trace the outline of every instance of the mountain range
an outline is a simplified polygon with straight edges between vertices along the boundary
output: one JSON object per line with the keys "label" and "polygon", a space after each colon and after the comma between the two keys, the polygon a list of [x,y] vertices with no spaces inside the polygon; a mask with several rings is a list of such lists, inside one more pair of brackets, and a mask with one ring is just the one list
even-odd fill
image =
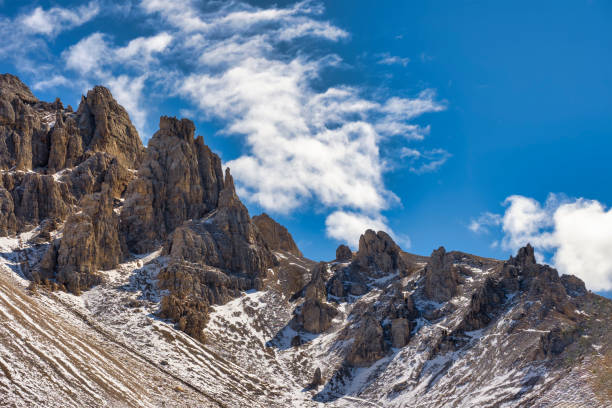
{"label": "mountain range", "polygon": [[437,248],[428,257],[405,252],[383,231],[364,230],[356,253],[343,244],[337,248],[335,260],[317,262],[304,257],[288,230],[265,213],[252,217],[236,193],[233,177],[188,120],[161,116],[158,129],[145,148],[125,109],[115,100],[108,89],[98,85],[83,96],[76,110],[57,99],[52,103],[40,101],[17,77],[5,73],[0,79],[0,406],[240,407],[245,405],[267,407],[597,407],[612,406],[612,301],[588,291],[582,280],[537,263],[530,244],[505,261]]}

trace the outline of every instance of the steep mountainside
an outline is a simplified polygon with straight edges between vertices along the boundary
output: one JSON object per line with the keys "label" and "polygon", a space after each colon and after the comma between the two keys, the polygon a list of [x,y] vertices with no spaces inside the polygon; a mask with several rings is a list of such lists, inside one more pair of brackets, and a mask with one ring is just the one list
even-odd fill
{"label": "steep mountainside", "polygon": [[161,117],[158,131],[145,149],[127,114],[106,88],[96,87],[86,94],[76,112],[59,102],[41,102],[14,75],[0,75],[0,406],[224,406],[437,407],[612,406],[612,302],[586,290],[582,281],[535,262],[534,250],[529,244],[506,262],[438,248],[429,256],[408,255],[385,232],[364,231],[357,252],[340,245],[332,262],[315,262],[305,259],[288,231],[265,214],[251,218],[235,191],[233,177],[187,119]]}

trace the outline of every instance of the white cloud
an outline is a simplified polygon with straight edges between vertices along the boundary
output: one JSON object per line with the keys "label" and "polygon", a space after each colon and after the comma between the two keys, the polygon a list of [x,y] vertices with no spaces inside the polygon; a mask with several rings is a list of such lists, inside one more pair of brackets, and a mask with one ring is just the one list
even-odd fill
{"label": "white cloud", "polygon": [[99,13],[100,9],[96,2],[92,1],[89,4],[72,9],[59,7],[55,7],[45,10],[41,7],[37,7],[29,14],[23,14],[18,19],[18,23],[23,27],[25,31],[35,34],[42,34],[51,37],[55,37],[61,32],[84,24],[92,19]]}
{"label": "white cloud", "polygon": [[173,39],[172,35],[166,32],[163,32],[150,37],[139,37],[132,40],[124,47],[119,48],[114,51],[116,58],[121,61],[130,61],[134,63],[145,63],[150,62],[154,54],[165,51]]}
{"label": "white cloud", "polygon": [[560,271],[576,275],[584,280],[587,286],[593,290],[612,290],[612,210],[606,210],[602,204],[596,201],[579,199],[575,202],[561,205],[554,214],[555,230],[554,235],[558,246],[552,261]]}
{"label": "white cloud", "polygon": [[379,58],[377,62],[378,64],[387,65],[401,65],[405,67],[409,64],[410,60],[410,58],[404,57],[394,56],[389,53],[383,53],[378,56]]}
{"label": "white cloud", "polygon": [[[329,236],[353,243],[364,230],[362,221],[377,222],[379,229],[386,229],[381,212],[397,201],[397,197],[385,188],[383,179],[384,159],[379,152],[379,143],[384,138],[400,136],[410,140],[423,138],[431,131],[428,126],[421,127],[407,122],[424,113],[443,110],[445,105],[437,101],[434,90],[426,90],[411,98],[394,97],[380,100],[366,97],[363,90],[355,87],[338,86],[316,91],[312,84],[324,68],[338,64],[340,60],[335,54],[312,58],[305,52],[288,53],[279,49],[288,42],[310,37],[320,40],[337,41],[348,36],[344,30],[313,17],[323,12],[321,6],[311,2],[301,2],[291,7],[262,9],[240,4],[234,4],[209,13],[200,12],[191,2],[184,7],[153,0],[140,3],[145,12],[159,16],[173,29],[172,33],[185,48],[181,52],[197,59],[197,64],[176,79],[179,94],[191,100],[204,115],[225,121],[224,133],[245,135],[245,151],[243,155],[227,163],[236,177],[240,196],[270,211],[288,212],[309,202],[316,203],[333,212],[327,224]],[[447,158],[437,158],[438,163],[428,163],[432,170],[442,164]],[[339,227],[340,220],[347,223],[346,229]]]}
{"label": "white cloud", "polygon": [[0,57],[10,62],[22,72],[27,72],[40,81],[57,72],[54,66],[55,59],[48,47],[48,41],[53,40],[58,34],[89,22],[99,14],[101,8],[92,0],[89,4],[74,8],[53,7],[46,10],[41,7],[26,10],[12,18],[0,14]]}
{"label": "white cloud", "polygon": [[548,260],[562,273],[575,275],[583,280],[590,290],[612,290],[612,227],[612,210],[595,200],[580,199],[570,200],[551,194],[544,205],[531,198],[517,195],[509,197],[504,202],[507,208],[503,216],[491,214],[490,218],[497,221],[501,218],[503,237],[501,243],[502,249],[515,251],[529,242],[538,250],[538,260]]}
{"label": "white cloud", "polygon": [[[422,114],[446,109],[433,90],[427,89],[411,97],[388,96],[381,92],[358,86],[330,85],[324,76],[328,69],[343,64],[340,57],[312,44],[320,41],[336,42],[350,37],[348,32],[321,17],[324,10],[320,2],[304,1],[285,7],[260,8],[239,2],[171,2],[160,0],[141,0],[136,8],[112,6],[102,12],[121,14],[124,19],[136,17],[151,29],[150,35],[118,41],[112,34],[101,30],[78,40],[64,51],[60,60],[77,77],[70,80],[75,86],[106,85],[127,110],[142,135],[146,129],[151,95],[159,94],[182,97],[192,103],[187,108],[202,118],[214,120],[222,126],[221,133],[237,135],[243,139],[242,154],[227,163],[232,168],[241,197],[270,211],[287,212],[305,205],[316,206],[318,211],[348,214],[352,217],[335,217],[334,228],[339,231],[337,219],[355,226],[354,219],[376,221],[382,229],[387,229],[382,212],[398,202],[398,197],[385,187],[383,174],[392,168],[381,145],[396,137],[400,144],[425,138],[432,129],[410,122]],[[36,38],[50,39],[62,30],[82,24],[96,16],[101,10],[93,2],[70,11],[58,8],[34,9],[25,25]],[[411,170],[416,173],[432,171],[444,163],[448,154],[440,150],[423,152]],[[61,78],[48,76],[37,82],[40,89],[66,84]],[[363,232],[347,228],[345,234],[335,233],[329,236],[352,242]],[[386,63],[406,64],[409,60],[389,55]]]}
{"label": "white cloud", "polygon": [[[160,62],[154,57],[168,49],[173,40],[173,36],[167,32],[163,32],[147,37],[138,37],[131,40],[123,47],[112,44],[111,37],[104,33],[96,32],[84,38],[64,51],[62,56],[66,63],[66,67],[77,72],[81,77],[82,81],[88,83],[95,82],[109,87],[113,95],[121,105],[125,107],[142,137],[146,133],[147,107],[144,100],[145,82]],[[56,85],[54,82],[46,85]]]}
{"label": "white cloud", "polygon": [[108,77],[107,84],[111,92],[115,98],[129,113],[131,119],[142,137],[147,115],[147,111],[144,107],[143,95],[143,91],[146,78],[146,74],[134,78],[123,75],[115,77]]}
{"label": "white cloud", "polygon": [[96,32],[81,40],[64,51],[62,55],[66,62],[66,67],[75,70],[81,75],[94,74],[100,76],[102,71],[102,64],[108,61],[110,54],[110,50],[106,40],[107,36],[101,32]]}
{"label": "white cloud", "polygon": [[34,84],[32,88],[35,90],[40,90],[57,87],[58,86],[65,86],[70,84],[70,82],[67,78],[62,75],[55,75],[47,79],[39,81]]}

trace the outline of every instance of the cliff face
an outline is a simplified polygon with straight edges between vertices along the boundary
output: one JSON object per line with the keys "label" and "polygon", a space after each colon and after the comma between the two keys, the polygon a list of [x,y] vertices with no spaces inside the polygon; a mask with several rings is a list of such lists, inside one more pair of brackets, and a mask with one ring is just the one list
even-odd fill
{"label": "cliff face", "polygon": [[195,125],[187,119],[180,120],[163,116],[160,120],[160,130],[151,138],[143,163],[138,172],[138,176],[128,187],[125,204],[122,214],[122,221],[128,245],[131,250],[137,253],[147,252],[158,246],[173,230],[189,219],[199,219],[216,208],[219,200],[219,195],[224,185],[220,159],[205,145],[201,136],[194,140]]}
{"label": "cliff face", "polygon": [[[115,268],[133,253],[144,254],[160,248],[171,261],[159,277],[159,288],[170,292],[161,305],[161,315],[175,320],[182,329],[199,339],[205,323],[208,305],[226,302],[244,290],[260,288],[269,268],[277,264],[265,239],[236,195],[233,180],[228,170],[224,178],[219,157],[206,146],[201,136],[195,137],[195,126],[191,120],[161,117],[159,128],[145,150],[126,111],[113,98],[108,89],[97,85],[83,97],[76,112],[64,108],[59,99],[51,104],[39,101],[18,78],[7,74],[0,77],[0,186],[0,234],[11,235],[39,227],[40,232],[35,238],[40,245],[46,244],[44,255],[36,265],[28,268],[27,275],[36,282],[78,293],[102,282],[100,271]],[[274,230],[284,232],[282,239],[293,241],[284,228],[277,224]]]}
{"label": "cliff face", "polygon": [[263,214],[253,217],[253,221],[261,233],[264,240],[270,249],[284,251],[299,257],[304,257],[294,241],[293,238],[286,228],[278,223],[265,213],[261,213]]}

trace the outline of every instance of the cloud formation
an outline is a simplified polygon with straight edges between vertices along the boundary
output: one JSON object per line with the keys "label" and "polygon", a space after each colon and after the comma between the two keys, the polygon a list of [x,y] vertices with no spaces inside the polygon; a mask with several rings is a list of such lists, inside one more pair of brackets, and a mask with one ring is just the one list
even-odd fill
{"label": "cloud formation", "polygon": [[608,209],[598,201],[581,198],[574,200],[551,194],[543,205],[532,198],[516,195],[507,198],[503,204],[507,207],[503,215],[487,213],[472,222],[470,229],[480,232],[486,225],[501,227],[503,235],[500,246],[506,250],[514,251],[530,242],[538,252],[538,259],[551,262],[562,273],[575,275],[583,280],[590,290],[612,290],[612,226],[612,209]]}
{"label": "cloud formation", "polygon": [[[380,147],[394,138],[401,144],[424,139],[431,131],[429,126],[410,123],[424,113],[443,111],[445,106],[432,89],[425,89],[407,98],[378,92],[374,94],[364,87],[335,84],[322,87],[325,71],[343,64],[341,56],[325,51],[325,44],[348,40],[350,34],[322,18],[323,6],[318,2],[304,1],[285,7],[261,8],[238,2],[170,2],[159,0],[142,0],[134,7],[107,7],[105,13],[117,12],[124,18],[146,21],[148,35],[119,40],[101,28],[76,41],[63,51],[59,60],[75,85],[83,88],[99,83],[107,85],[120,103],[125,106],[141,135],[148,134],[149,111],[148,96],[155,93],[178,97],[190,103],[189,110],[222,126],[221,133],[243,137],[243,154],[226,163],[234,174],[241,197],[272,212],[287,213],[303,206],[311,206],[329,214],[326,224],[328,237],[354,244],[366,228],[391,231],[382,212],[398,203],[398,198],[384,186],[384,172],[392,169]],[[39,7],[18,17],[30,34],[48,40],[60,32],[85,23],[100,13],[99,6],[92,2],[73,10],[56,7],[46,10]],[[419,157],[412,157],[410,172],[418,174],[435,171],[451,156],[445,150],[437,149],[421,152]],[[34,82],[36,90],[68,85],[67,77],[53,73]],[[407,65],[409,59],[382,54],[379,63]]]}
{"label": "cloud formation", "polygon": [[35,34],[42,34],[51,37],[57,36],[60,32],[68,30],[81,25],[93,19],[99,13],[100,7],[96,2],[92,1],[87,4],[73,9],[55,7],[45,10],[40,6],[35,8],[32,12],[19,16],[17,21],[24,29],[24,31]]}
{"label": "cloud formation", "polygon": [[437,171],[452,155],[444,149],[434,149],[425,151],[421,151],[407,147],[403,147],[400,152],[400,157],[403,159],[407,159],[410,164],[409,171],[419,175]]}
{"label": "cloud formation", "polygon": [[[247,151],[241,156],[226,163],[237,177],[239,195],[269,211],[287,213],[310,202],[331,212],[326,222],[327,236],[354,244],[366,228],[391,230],[381,212],[397,201],[397,197],[384,187],[383,174],[385,169],[379,146],[382,140],[398,136],[411,140],[422,140],[431,129],[408,122],[424,113],[444,110],[444,104],[438,101],[433,90],[425,90],[411,98],[392,97],[379,99],[366,96],[363,89],[338,85],[319,90],[312,86],[323,70],[341,63],[340,57],[334,54],[311,56],[306,51],[292,52],[281,51],[289,43],[312,39],[334,42],[349,37],[345,31],[317,18],[323,10],[316,2],[301,2],[291,7],[262,9],[236,4],[205,13],[193,6],[181,7],[157,1],[143,1],[140,6],[149,14],[159,17],[178,40],[199,63],[176,78],[180,96],[190,99],[204,116],[223,120],[223,133],[244,135]],[[426,162],[414,168],[415,173],[433,171],[448,159],[441,150],[426,153]],[[386,63],[408,63],[398,59]]]}
{"label": "cloud formation", "polygon": [[383,53],[378,56],[379,58],[377,62],[378,64],[387,65],[401,65],[405,67],[409,64],[410,60],[410,58],[404,57],[394,56],[389,53]]}

